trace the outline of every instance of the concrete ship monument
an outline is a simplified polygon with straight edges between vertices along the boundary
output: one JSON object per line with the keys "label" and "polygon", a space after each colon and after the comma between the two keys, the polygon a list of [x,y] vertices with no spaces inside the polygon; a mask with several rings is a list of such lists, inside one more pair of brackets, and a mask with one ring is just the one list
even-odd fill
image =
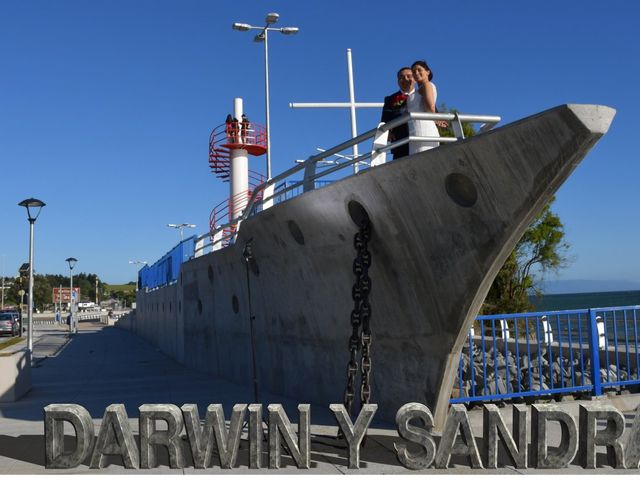
{"label": "concrete ship monument", "polygon": [[[491,128],[500,118],[480,115],[408,113],[317,155],[268,180],[248,170],[248,156],[265,154],[267,143],[260,125],[238,122],[217,127],[210,137],[209,163],[214,173],[230,183],[230,198],[212,212],[209,233],[184,240],[159,261],[140,270],[136,316],[123,324],[187,366],[240,383],[253,382],[256,389],[285,395],[302,403],[378,403],[378,418],[392,421],[399,407],[411,401],[430,406],[437,426],[444,422],[462,346],[493,279],[527,227],[609,127],[616,111],[601,105],[561,105],[496,129]],[[417,140],[413,137],[386,145],[386,133],[396,125],[416,119],[447,120],[451,123],[455,138],[439,138],[442,146],[389,162],[385,154],[401,142]],[[319,161],[372,139],[373,149],[330,168],[318,169]],[[476,136],[464,138],[461,122],[476,122],[484,125]],[[326,183],[319,179],[360,164],[360,171]],[[234,100],[235,119],[243,118],[242,99]]]}

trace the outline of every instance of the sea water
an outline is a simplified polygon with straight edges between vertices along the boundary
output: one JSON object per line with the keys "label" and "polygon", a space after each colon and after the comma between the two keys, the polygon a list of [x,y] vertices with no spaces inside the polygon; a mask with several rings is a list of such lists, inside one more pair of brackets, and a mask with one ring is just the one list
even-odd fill
{"label": "sea water", "polygon": [[530,299],[534,307],[532,311],[544,311],[561,310],[584,309],[591,308],[640,305],[640,291],[614,291],[610,292],[594,292],[563,294],[557,294],[543,295],[539,297],[532,296]]}

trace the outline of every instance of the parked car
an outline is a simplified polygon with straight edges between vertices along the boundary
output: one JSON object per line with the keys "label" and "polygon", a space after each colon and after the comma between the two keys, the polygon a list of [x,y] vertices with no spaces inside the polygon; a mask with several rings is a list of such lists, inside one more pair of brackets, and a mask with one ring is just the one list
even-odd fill
{"label": "parked car", "polygon": [[20,325],[19,316],[17,312],[4,311],[0,313],[0,334],[10,334],[11,336],[20,335]]}

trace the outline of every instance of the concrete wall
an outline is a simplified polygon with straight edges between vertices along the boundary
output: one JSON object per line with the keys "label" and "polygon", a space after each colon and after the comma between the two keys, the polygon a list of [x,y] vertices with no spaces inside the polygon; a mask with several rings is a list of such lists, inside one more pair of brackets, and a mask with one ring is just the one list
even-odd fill
{"label": "concrete wall", "polygon": [[[134,330],[186,365],[237,382],[251,382],[250,307],[255,319],[259,387],[304,401],[325,404],[342,401],[348,358],[348,339],[351,333],[353,236],[357,229],[347,207],[355,201],[365,210],[373,223],[371,280],[373,384],[372,402],[379,403],[378,418],[393,419],[399,406],[414,400],[434,408],[437,423],[444,419],[462,345],[495,275],[523,232],[596,141],[606,132],[615,111],[606,107],[562,106],[479,136],[376,167],[270,208],[242,223],[236,245],[185,263],[177,284],[138,296],[138,310]],[[256,261],[248,272],[241,250],[251,240]]]}
{"label": "concrete wall", "polygon": [[0,402],[13,402],[19,399],[31,389],[31,358],[27,348],[22,348],[7,352],[0,352]]}

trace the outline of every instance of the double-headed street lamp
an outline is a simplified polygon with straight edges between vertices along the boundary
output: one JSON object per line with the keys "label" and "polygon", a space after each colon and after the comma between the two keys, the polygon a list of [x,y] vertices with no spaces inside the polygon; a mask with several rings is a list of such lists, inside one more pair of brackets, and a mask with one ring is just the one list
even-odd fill
{"label": "double-headed street lamp", "polygon": [[194,224],[183,223],[179,224],[167,224],[167,227],[178,229],[180,230],[181,242],[183,239],[183,232],[184,228],[194,228],[197,226]]}
{"label": "double-headed street lamp", "polygon": [[73,257],[70,257],[65,260],[69,265],[70,271],[70,314],[71,316],[69,328],[70,332],[77,333],[77,325],[75,324],[75,320],[73,304],[73,276],[72,272],[75,265],[77,261],[77,259]]}
{"label": "double-headed street lamp", "polygon": [[274,28],[269,26],[279,21],[279,13],[268,13],[266,17],[266,25],[263,27],[258,27],[243,23],[234,23],[232,26],[233,29],[241,31],[256,30],[262,30],[254,38],[254,42],[264,42],[265,74],[265,99],[266,121],[267,152],[267,157],[266,172],[267,180],[271,180],[271,153],[270,130],[270,111],[269,88],[268,46],[268,31],[278,31],[285,35],[289,35],[298,33],[299,27],[288,27]]}
{"label": "double-headed street lamp", "polygon": [[[147,261],[135,260],[131,260],[130,259],[129,264],[138,265],[148,265],[148,263]],[[137,279],[136,282],[136,292],[138,291],[139,287],[139,279]]]}
{"label": "double-headed street lamp", "polygon": [[33,350],[33,266],[33,252],[34,230],[34,225],[42,209],[46,204],[38,199],[30,198],[19,203],[18,205],[26,208],[30,226],[29,243],[29,273],[28,296],[28,350],[31,356]]}

